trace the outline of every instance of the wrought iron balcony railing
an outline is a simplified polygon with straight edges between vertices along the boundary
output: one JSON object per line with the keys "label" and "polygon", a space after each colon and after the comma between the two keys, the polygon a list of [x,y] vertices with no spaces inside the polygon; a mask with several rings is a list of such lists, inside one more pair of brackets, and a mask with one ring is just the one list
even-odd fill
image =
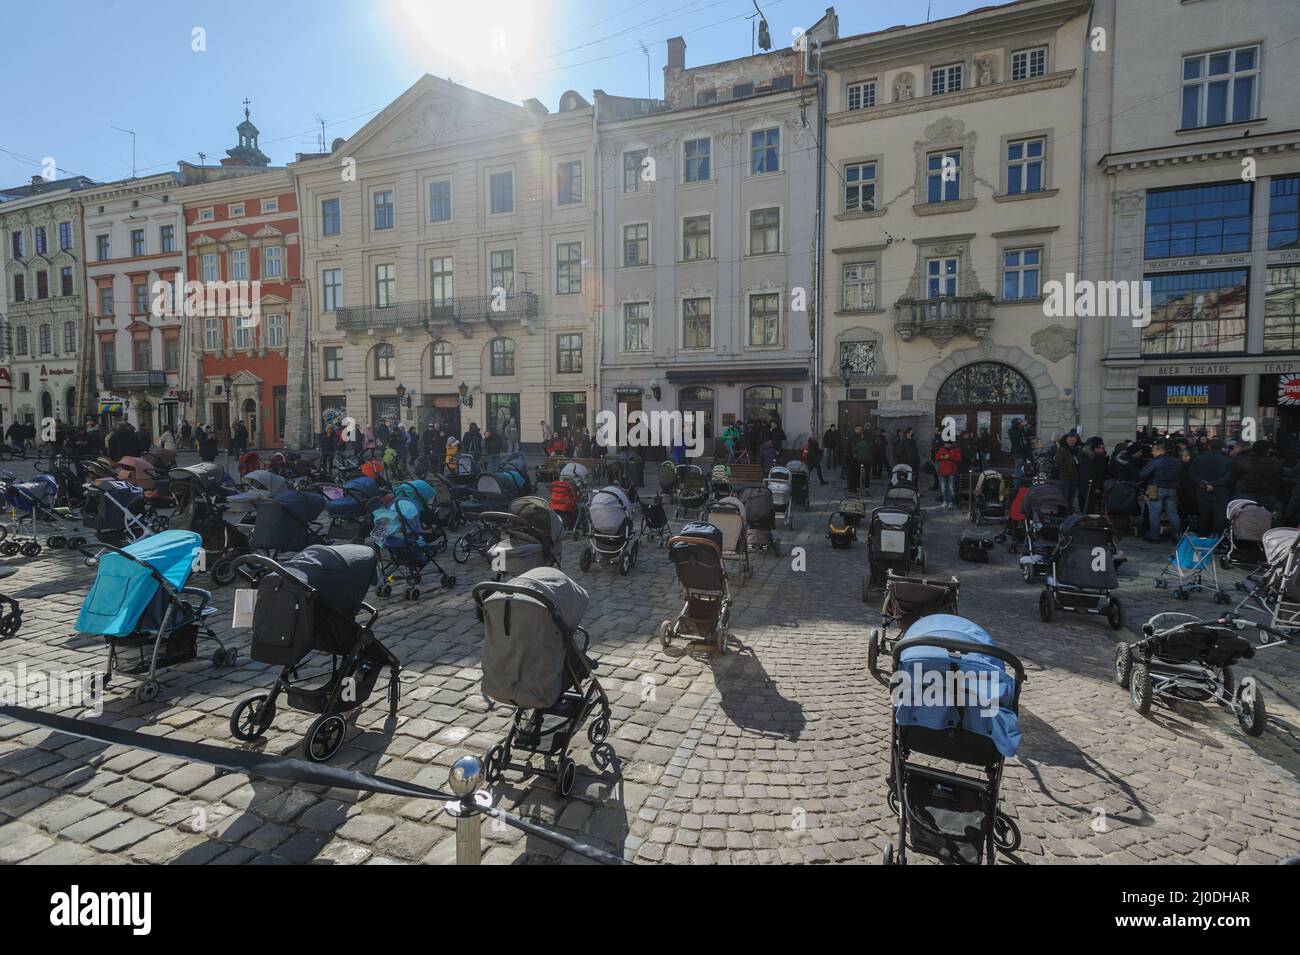
{"label": "wrought iron balcony railing", "polygon": [[410,328],[428,328],[432,326],[460,326],[484,322],[492,324],[503,321],[532,319],[538,315],[538,302],[536,293],[522,292],[498,298],[491,295],[460,297],[452,300],[403,302],[390,306],[343,307],[336,310],[336,325],[342,331],[396,330]]}
{"label": "wrought iron balcony railing", "polygon": [[917,337],[928,337],[943,346],[960,334],[982,340],[994,321],[992,295],[982,294],[972,296],[945,297],[936,299],[900,299],[894,304],[895,326],[900,338],[908,342]]}
{"label": "wrought iron balcony railing", "polygon": [[131,370],[129,371],[109,371],[104,373],[104,383],[106,388],[112,391],[124,390],[163,389],[167,387],[166,372],[157,370],[139,371]]}

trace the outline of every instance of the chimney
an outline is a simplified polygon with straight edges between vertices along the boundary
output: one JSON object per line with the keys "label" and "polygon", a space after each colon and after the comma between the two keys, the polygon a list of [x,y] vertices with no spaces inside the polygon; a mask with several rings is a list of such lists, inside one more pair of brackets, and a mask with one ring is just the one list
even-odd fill
{"label": "chimney", "polygon": [[667,69],[685,70],[685,56],[686,44],[683,37],[679,36],[667,40],[668,55],[667,60]]}

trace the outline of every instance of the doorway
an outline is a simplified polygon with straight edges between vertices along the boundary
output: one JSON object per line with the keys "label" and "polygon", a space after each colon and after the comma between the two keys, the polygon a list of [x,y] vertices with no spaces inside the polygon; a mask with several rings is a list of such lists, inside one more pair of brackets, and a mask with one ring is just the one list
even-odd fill
{"label": "doorway", "polygon": [[998,442],[1001,448],[990,455],[990,463],[996,467],[1008,467],[1012,465],[1009,430],[1013,422],[1032,420],[1036,414],[1036,399],[1032,386],[1019,372],[1009,366],[991,361],[966,366],[956,371],[943,383],[936,397],[935,414],[935,428],[942,430],[945,417],[952,417],[958,435],[965,430],[975,439],[985,427]]}
{"label": "doorway", "polygon": [[714,423],[715,394],[713,389],[703,386],[694,386],[681,389],[678,396],[679,411],[684,415],[688,412],[694,414],[695,434],[702,437],[706,455],[712,452],[715,438]]}
{"label": "doorway", "polygon": [[841,441],[846,440],[843,436],[852,432],[854,428],[860,425],[872,430],[879,430],[879,419],[877,411],[878,402],[874,401],[852,400],[854,401],[841,400],[838,404],[838,429],[841,434]]}
{"label": "doorway", "polygon": [[243,401],[241,407],[241,417],[247,430],[247,446],[252,447],[257,447],[257,404],[253,399],[249,398]]}

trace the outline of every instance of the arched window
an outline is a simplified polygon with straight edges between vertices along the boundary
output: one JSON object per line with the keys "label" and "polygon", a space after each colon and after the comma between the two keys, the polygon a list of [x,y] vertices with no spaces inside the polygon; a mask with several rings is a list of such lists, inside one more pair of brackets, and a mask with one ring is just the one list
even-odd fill
{"label": "arched window", "polygon": [[379,380],[392,380],[395,376],[395,347],[390,343],[379,343],[374,350],[374,377]]}
{"label": "arched window", "polygon": [[450,378],[454,376],[453,353],[451,343],[444,341],[435,341],[431,348],[431,378]]}
{"label": "arched window", "polygon": [[954,372],[943,384],[939,390],[936,400],[936,405],[968,405],[979,406],[1002,405],[1025,406],[1035,404],[1034,391],[1028,381],[1016,370],[1006,365],[991,362],[968,365]]}
{"label": "arched window", "polygon": [[768,422],[775,416],[780,421],[783,410],[783,393],[781,389],[773,386],[756,385],[746,388],[743,393],[743,417],[746,422],[757,420]]}
{"label": "arched window", "polygon": [[515,344],[512,339],[504,338],[493,339],[490,348],[490,373],[494,376],[512,376],[515,372]]}

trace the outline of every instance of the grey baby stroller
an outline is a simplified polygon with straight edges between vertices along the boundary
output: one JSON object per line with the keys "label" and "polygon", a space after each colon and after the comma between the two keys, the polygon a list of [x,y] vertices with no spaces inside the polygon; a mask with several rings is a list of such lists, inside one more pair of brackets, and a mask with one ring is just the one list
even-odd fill
{"label": "grey baby stroller", "polygon": [[538,567],[508,581],[478,583],[473,592],[477,614],[483,625],[482,692],[490,700],[515,707],[506,738],[489,750],[483,763],[487,780],[495,783],[510,766],[516,750],[541,755],[552,761],[559,796],[569,797],[576,783],[577,766],[569,751],[582,726],[596,713],[586,730],[596,767],[603,770],[612,762],[613,752],[606,742],[612,724],[609,699],[595,675],[596,663],[587,653],[590,638],[580,624],[589,602],[588,593],[556,568]]}
{"label": "grey baby stroller", "polygon": [[1117,534],[1106,518],[1096,515],[1072,515],[1061,524],[1055,546],[1049,556],[1044,589],[1039,598],[1040,619],[1050,624],[1057,609],[1105,616],[1112,630],[1121,630],[1124,620],[1123,604],[1113,593],[1119,586],[1116,567]]}
{"label": "grey baby stroller", "polygon": [[1070,514],[1070,504],[1054,484],[1042,483],[1032,487],[1026,492],[1021,505],[1024,516],[1024,542],[1019,549],[1023,552],[1019,562],[1024,583],[1031,583],[1046,572],[1048,561],[1055,548],[1061,525]]}
{"label": "grey baby stroller", "polygon": [[489,564],[498,581],[510,579],[538,567],[550,566],[559,567],[562,556],[564,526],[561,518],[552,511],[544,499],[533,495],[513,499],[509,505],[509,512],[485,512],[479,516],[482,524],[493,529],[498,538],[487,550]]}
{"label": "grey baby stroller", "polygon": [[[780,555],[780,539],[773,533],[778,518],[774,494],[768,486],[744,489],[740,494],[740,498],[744,505],[747,530],[747,549],[748,553],[766,552],[775,557]],[[787,500],[785,512],[789,513]]]}
{"label": "grey baby stroller", "polygon": [[729,636],[730,611],[732,600],[723,561],[723,534],[716,526],[706,523],[690,523],[668,542],[668,554],[685,594],[685,604],[675,621],[661,621],[658,633],[663,648],[668,649],[674,639],[686,639],[696,643],[713,644],[719,654],[725,652]]}
{"label": "grey baby stroller", "polygon": [[681,519],[687,517],[696,518],[703,507],[709,495],[709,483],[702,469],[696,465],[682,464],[676,468],[676,485],[677,501],[676,518]]}
{"label": "grey baby stroller", "polygon": [[1257,567],[1266,562],[1266,556],[1263,549],[1263,537],[1272,527],[1272,512],[1251,499],[1234,499],[1228,503],[1226,510],[1227,539],[1229,545],[1227,553],[1220,557],[1221,567],[1229,568],[1236,564]]}
{"label": "grey baby stroller", "polygon": [[770,491],[775,521],[783,524],[790,530],[794,530],[793,499],[793,473],[788,467],[773,466],[764,480],[764,486]]}
{"label": "grey baby stroller", "polygon": [[1300,630],[1300,531],[1295,528],[1275,528],[1265,532],[1262,539],[1266,563],[1236,585],[1246,594],[1236,608],[1239,613],[1248,606],[1268,616],[1271,627],[1292,634]]}
{"label": "grey baby stroller", "polygon": [[989,469],[981,472],[976,481],[974,489],[970,497],[970,521],[979,527],[987,522],[1001,524],[1006,516],[1006,480],[998,470]]}
{"label": "grey baby stroller", "polygon": [[892,570],[886,572],[880,627],[872,630],[869,635],[867,653],[868,670],[876,672],[880,653],[891,654],[893,645],[905,630],[922,617],[937,613],[956,614],[958,606],[959,582],[955,576],[947,580],[910,577],[895,575]]}
{"label": "grey baby stroller", "polygon": [[635,532],[633,506],[626,492],[620,487],[611,485],[593,493],[589,507],[591,535],[579,558],[579,567],[584,572],[601,563],[617,565],[620,574],[627,575],[635,564],[639,553],[639,537]]}
{"label": "grey baby stroller", "polygon": [[719,529],[722,535],[722,554],[724,565],[734,565],[738,580],[742,584],[752,573],[748,544],[748,528],[744,503],[737,497],[726,497],[709,503],[703,516],[704,520]]}

